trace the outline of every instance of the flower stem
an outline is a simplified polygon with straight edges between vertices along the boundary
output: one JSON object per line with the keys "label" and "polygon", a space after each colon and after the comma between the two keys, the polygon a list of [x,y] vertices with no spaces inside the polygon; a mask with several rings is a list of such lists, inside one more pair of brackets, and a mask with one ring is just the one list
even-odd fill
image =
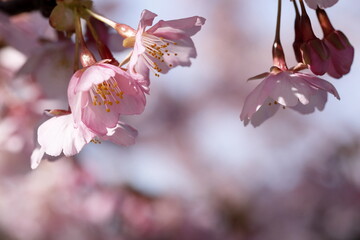
{"label": "flower stem", "polygon": [[278,0],[278,8],[277,19],[276,28],[275,41],[280,41],[280,33],[281,17],[281,0]]}
{"label": "flower stem", "polygon": [[117,23],[116,23],[113,21],[98,14],[94,12],[89,9],[86,9],[86,12],[90,14],[93,17],[102,22],[103,22],[111,27],[115,29]]}
{"label": "flower stem", "polygon": [[296,3],[296,0],[292,0],[292,1],[294,5],[295,12],[296,16],[296,18],[300,18],[300,13],[298,7]]}
{"label": "flower stem", "polygon": [[87,26],[91,33],[94,39],[98,49],[98,51],[102,59],[110,59],[112,64],[116,65],[120,65],[119,64],[112,54],[108,47],[103,43],[97,33],[95,28],[91,22],[91,20],[89,19],[87,19]]}
{"label": "flower stem", "polygon": [[74,60],[74,64],[73,69],[75,73],[79,68],[79,61],[80,45],[81,37],[79,37],[79,32],[78,34],[79,28],[77,25],[81,23],[79,23],[80,19],[77,13],[74,10],[75,21],[74,26],[75,24],[75,49]]}
{"label": "flower stem", "polygon": [[81,24],[81,20],[79,15],[76,11],[75,14],[75,31],[76,37],[77,51],[78,51],[75,56],[75,61],[74,66],[78,68],[79,64],[79,60],[78,56],[80,56],[80,61],[83,67],[86,67],[96,63],[96,59],[87,47],[83,37]]}
{"label": "flower stem", "polygon": [[318,19],[323,31],[325,36],[329,35],[331,33],[335,30],[331,23],[329,18],[326,13],[325,10],[321,9],[318,7],[316,10],[316,12]]}
{"label": "flower stem", "polygon": [[302,62],[302,56],[300,48],[301,44],[302,46],[303,41],[301,29],[301,19],[299,9],[297,5],[296,0],[293,0],[293,3],[295,11],[295,20],[294,24],[295,34],[295,39],[293,43],[293,47],[296,59],[298,62]]}
{"label": "flower stem", "polygon": [[89,15],[102,22],[108,25],[117,31],[122,37],[126,38],[135,36],[136,33],[134,29],[129,26],[125,24],[120,24],[115,22],[100,15],[95,13],[89,9],[86,9],[86,11]]}
{"label": "flower stem", "polygon": [[300,1],[301,9],[301,29],[302,33],[303,41],[308,41],[316,38],[316,37],[312,29],[312,27],[310,19],[306,11],[304,2],[302,1],[304,0],[298,0]]}
{"label": "flower stem", "polygon": [[281,0],[278,0],[278,8],[277,19],[276,28],[275,39],[273,45],[272,51],[273,55],[273,65],[283,70],[287,70],[287,69],[284,52],[281,44],[280,37],[280,33],[281,13]]}

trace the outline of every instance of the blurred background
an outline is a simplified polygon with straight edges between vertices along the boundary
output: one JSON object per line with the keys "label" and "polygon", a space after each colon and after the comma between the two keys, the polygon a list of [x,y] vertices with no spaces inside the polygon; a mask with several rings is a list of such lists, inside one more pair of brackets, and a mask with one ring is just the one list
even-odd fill
{"label": "blurred background", "polygon": [[[170,20],[198,15],[208,19],[201,31],[193,38],[199,54],[190,67],[179,67],[158,78],[153,78],[145,112],[138,116],[122,118],[140,132],[136,144],[129,147],[120,147],[107,142],[100,144],[88,144],[78,156],[52,161],[43,161],[36,170],[30,171],[30,155],[35,145],[36,127],[48,118],[42,115],[43,109],[66,108],[66,90],[72,67],[72,46],[67,41],[59,44],[38,40],[40,35],[55,40],[55,34],[49,30],[46,19],[35,13],[14,17],[8,22],[2,16],[0,25],[0,239],[55,239],[115,239],[236,240],[296,240],[301,239],[360,240],[360,110],[359,106],[360,72],[357,50],[360,45],[359,23],[360,2],[340,0],[336,5],[326,10],[335,28],[343,31],[355,48],[355,57],[351,72],[338,80],[322,76],[336,86],[341,97],[340,101],[329,95],[325,110],[305,116],[290,110],[281,111],[258,127],[244,126],[239,117],[245,97],[257,85],[259,81],[246,82],[248,78],[269,70],[272,64],[271,47],[274,38],[277,8],[277,0],[220,0],[142,1],[96,0],[93,9],[109,18],[136,28],[142,10],[147,9],[158,14],[158,19]],[[289,67],[297,64],[292,50],[294,13],[292,1],[284,0],[281,30],[281,38]],[[322,33],[313,10],[307,9],[317,36],[322,39]],[[121,51],[115,55],[120,59],[129,52]],[[121,38],[108,44],[121,45]]]}

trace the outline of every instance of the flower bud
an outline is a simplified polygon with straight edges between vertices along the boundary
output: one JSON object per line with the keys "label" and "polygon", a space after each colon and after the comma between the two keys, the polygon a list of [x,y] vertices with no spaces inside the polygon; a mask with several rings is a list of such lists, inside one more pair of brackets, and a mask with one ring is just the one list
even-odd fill
{"label": "flower bud", "polygon": [[49,18],[50,25],[54,28],[59,31],[69,31],[71,32],[75,30],[74,23],[75,19],[74,15],[73,10],[65,6],[64,4],[60,3],[53,10]]}
{"label": "flower bud", "polygon": [[354,48],[350,43],[347,38],[341,31],[335,30],[330,21],[326,13],[323,9],[317,8],[316,12],[320,24],[323,31],[324,35],[323,41],[329,50],[330,58],[330,63],[328,71],[327,71],[329,75],[335,78],[341,78],[345,74],[349,72],[353,61],[354,55]]}
{"label": "flower bud", "polygon": [[300,19],[301,31],[303,42],[300,47],[302,58],[303,63],[307,65],[314,74],[318,75],[322,75],[326,73],[329,66],[329,52],[327,47],[320,39],[316,37],[312,29],[311,21],[307,14],[303,3],[301,1],[302,13]]}
{"label": "flower bud", "polygon": [[323,41],[328,48],[330,53],[330,65],[328,71],[329,75],[335,78],[339,78],[348,73],[349,73],[354,57],[354,48],[350,43],[347,38],[341,31],[336,30],[324,37]]}
{"label": "flower bud", "polygon": [[302,56],[303,61],[310,69],[314,74],[318,75],[322,75],[326,73],[329,66],[329,54],[328,49],[324,43],[320,40],[320,39],[317,38],[310,40],[302,44],[300,48]]}

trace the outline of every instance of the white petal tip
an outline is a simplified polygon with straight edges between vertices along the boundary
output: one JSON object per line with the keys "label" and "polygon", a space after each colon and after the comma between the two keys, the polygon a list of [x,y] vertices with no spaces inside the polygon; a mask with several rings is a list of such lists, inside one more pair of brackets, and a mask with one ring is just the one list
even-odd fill
{"label": "white petal tip", "polygon": [[39,165],[40,164],[42,159],[45,152],[44,153],[44,149],[40,148],[35,148],[31,156],[31,166],[30,166],[32,170],[36,169]]}

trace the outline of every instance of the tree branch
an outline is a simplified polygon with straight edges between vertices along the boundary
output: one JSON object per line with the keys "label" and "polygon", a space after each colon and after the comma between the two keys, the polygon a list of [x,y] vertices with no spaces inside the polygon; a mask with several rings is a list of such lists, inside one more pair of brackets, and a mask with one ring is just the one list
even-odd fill
{"label": "tree branch", "polygon": [[56,0],[16,0],[2,1],[0,0],[0,11],[5,13],[9,15],[16,15],[21,13],[35,11],[37,10],[41,12],[44,17],[49,17],[52,10],[56,5]]}

